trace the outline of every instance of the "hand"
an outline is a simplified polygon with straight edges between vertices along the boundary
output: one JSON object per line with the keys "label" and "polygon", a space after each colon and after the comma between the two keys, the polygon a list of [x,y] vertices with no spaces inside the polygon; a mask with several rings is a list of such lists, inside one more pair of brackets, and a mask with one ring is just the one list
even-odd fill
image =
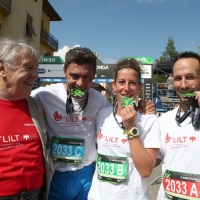
{"label": "hand", "polygon": [[156,109],[154,104],[151,100],[147,101],[140,100],[138,103],[138,111],[142,114],[156,114]]}
{"label": "hand", "polygon": [[195,98],[198,102],[199,108],[200,106],[200,91],[195,91],[196,96],[195,97]]}
{"label": "hand", "polygon": [[125,130],[130,130],[131,128],[136,126],[135,122],[136,120],[137,111],[135,110],[134,106],[130,105],[123,107],[123,108],[121,112],[123,124],[125,128]]}

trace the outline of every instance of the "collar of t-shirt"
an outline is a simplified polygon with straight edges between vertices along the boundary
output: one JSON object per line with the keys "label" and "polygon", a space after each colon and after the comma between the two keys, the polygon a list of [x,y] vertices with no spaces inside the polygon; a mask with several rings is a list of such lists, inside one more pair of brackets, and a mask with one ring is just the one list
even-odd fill
{"label": "collar of t-shirt", "polygon": [[87,95],[82,96],[84,97],[77,99],[78,98],[73,98],[72,96],[72,101],[74,106],[74,110],[81,110],[81,108],[83,108]]}

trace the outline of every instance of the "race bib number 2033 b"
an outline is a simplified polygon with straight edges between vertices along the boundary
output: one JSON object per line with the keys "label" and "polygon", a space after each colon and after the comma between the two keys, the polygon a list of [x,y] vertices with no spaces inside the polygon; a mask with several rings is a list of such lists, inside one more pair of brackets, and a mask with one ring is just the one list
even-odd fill
{"label": "race bib number 2033 b", "polygon": [[109,183],[118,184],[123,183],[127,180],[128,166],[128,162],[127,157],[110,156],[99,154],[98,153],[97,162],[97,170],[98,168],[97,175],[99,180],[102,181],[111,182]]}

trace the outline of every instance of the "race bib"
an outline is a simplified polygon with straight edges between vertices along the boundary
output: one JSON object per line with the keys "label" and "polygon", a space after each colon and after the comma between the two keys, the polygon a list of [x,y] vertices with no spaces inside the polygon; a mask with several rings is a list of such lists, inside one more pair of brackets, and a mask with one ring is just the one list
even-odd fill
{"label": "race bib", "polygon": [[163,179],[163,186],[165,191],[165,195],[167,199],[173,200],[200,199],[200,175],[198,174],[193,174],[177,172],[166,170]]}
{"label": "race bib", "polygon": [[53,162],[60,162],[70,164],[80,164],[82,161],[84,153],[85,145],[85,139],[77,138],[70,138],[54,136],[51,139],[50,152]]}
{"label": "race bib", "polygon": [[100,181],[104,181],[109,182],[114,184],[118,184],[123,183],[127,180],[128,166],[128,161],[127,157],[108,156],[100,154],[98,154],[97,161],[97,167],[98,171],[97,172],[97,176]]}

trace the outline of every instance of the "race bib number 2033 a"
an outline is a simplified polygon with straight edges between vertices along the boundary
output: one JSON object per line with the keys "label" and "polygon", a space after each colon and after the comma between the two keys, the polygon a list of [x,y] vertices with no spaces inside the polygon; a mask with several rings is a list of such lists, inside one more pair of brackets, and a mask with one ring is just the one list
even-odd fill
{"label": "race bib number 2033 a", "polygon": [[195,199],[200,199],[200,175],[198,174],[194,174],[177,172],[168,170],[166,170],[163,179],[163,185],[165,192],[166,199],[175,200]]}

